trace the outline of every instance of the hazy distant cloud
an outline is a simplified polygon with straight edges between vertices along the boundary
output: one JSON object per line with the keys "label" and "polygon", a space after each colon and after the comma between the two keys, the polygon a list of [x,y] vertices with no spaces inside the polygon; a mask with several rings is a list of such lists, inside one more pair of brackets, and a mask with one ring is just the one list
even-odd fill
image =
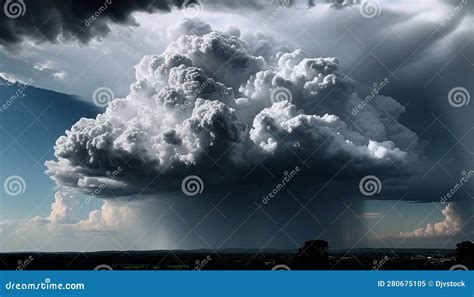
{"label": "hazy distant cloud", "polygon": [[444,237],[453,236],[457,234],[461,229],[462,225],[462,220],[461,216],[457,214],[454,205],[449,204],[441,211],[444,216],[444,220],[439,222],[433,223],[428,223],[426,227],[417,229],[411,232],[402,232],[398,235],[403,238],[416,238],[439,237]]}
{"label": "hazy distant cloud", "polygon": [[[91,249],[83,243],[95,242],[95,246],[102,246],[107,249],[125,249],[135,242],[138,230],[144,231],[142,223],[136,218],[142,214],[133,204],[105,201],[99,209],[91,211],[85,219],[78,218],[79,209],[83,207],[76,197],[67,192],[59,191],[55,195],[55,200],[52,204],[49,216],[45,217],[37,216],[29,219],[19,220],[6,220],[0,221],[0,233],[5,240],[2,244],[2,252],[9,251],[44,251],[75,250],[79,251]],[[110,236],[113,232],[115,241],[110,241]],[[125,246],[121,246],[118,242],[125,242]]]}
{"label": "hazy distant cloud", "polygon": [[[359,172],[370,169],[390,172],[389,167],[394,163],[405,168],[409,161],[418,159],[414,151],[405,152],[398,147],[409,142],[416,142],[416,135],[397,121],[398,116],[405,110],[396,100],[385,96],[376,96],[385,106],[384,110],[367,105],[362,114],[350,121],[345,120],[353,108],[362,102],[355,92],[355,84],[339,71],[339,64],[336,58],[311,58],[301,49],[274,53],[266,52],[266,58],[256,55],[258,43],[247,43],[236,35],[211,30],[202,22],[186,20],[170,29],[185,34],[170,43],[162,55],[146,55],[136,67],[136,82],[132,84],[130,93],[126,98],[114,100],[103,114],[98,115],[96,119],[82,119],[57,140],[55,148],[56,161],[46,161],[47,173],[56,183],[91,194],[102,184],[109,185],[96,196],[152,194],[156,197],[171,192],[180,192],[180,182],[187,174],[196,173],[217,187],[225,185],[239,185],[243,176],[263,159],[265,165],[279,173],[303,160],[315,168],[325,168],[318,171],[320,181],[325,179],[323,171],[337,169],[339,164],[353,159],[352,164],[346,168],[348,172]],[[112,178],[107,174],[120,167],[124,170]],[[265,183],[264,179],[245,181],[252,185]],[[221,168],[208,168],[218,159]],[[289,96],[287,102],[279,102],[279,96]]]}

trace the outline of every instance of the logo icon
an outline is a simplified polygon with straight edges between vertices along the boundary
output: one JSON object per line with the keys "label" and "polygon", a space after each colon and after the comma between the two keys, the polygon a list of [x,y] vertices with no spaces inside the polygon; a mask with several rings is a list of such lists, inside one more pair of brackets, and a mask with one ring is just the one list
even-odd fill
{"label": "logo icon", "polygon": [[453,266],[448,270],[460,270],[467,271],[469,270],[465,265],[459,264],[457,264]]}
{"label": "logo icon", "polygon": [[376,17],[380,14],[382,9],[380,3],[376,0],[367,0],[362,2],[359,9],[361,14],[364,18],[372,18]]}
{"label": "logo icon", "polygon": [[195,175],[190,175],[183,179],[181,186],[183,193],[189,196],[194,196],[202,193],[202,192],[204,188],[204,184],[202,180],[199,176]]}
{"label": "logo icon", "polygon": [[457,108],[459,107],[466,106],[469,104],[470,100],[470,94],[466,88],[460,87],[456,87],[452,89],[451,89],[449,93],[448,94],[448,101],[450,105]]}
{"label": "logo icon", "polygon": [[96,106],[101,107],[106,107],[114,98],[115,97],[113,92],[110,88],[104,87],[100,87],[95,90],[93,94],[93,102]]}
{"label": "logo icon", "polygon": [[359,189],[362,194],[366,196],[372,196],[377,194],[380,193],[382,187],[380,179],[378,177],[371,175],[370,175],[363,177],[360,181],[359,185]]}
{"label": "logo icon", "polygon": [[21,194],[25,192],[26,188],[26,184],[24,179],[20,176],[14,175],[6,178],[4,182],[4,189],[6,193],[7,194],[11,196],[16,196]]}
{"label": "logo icon", "polygon": [[274,270],[284,270],[289,271],[291,270],[290,267],[284,264],[279,264],[275,266],[271,269]]}
{"label": "logo icon", "polygon": [[191,18],[197,17],[201,15],[203,10],[203,5],[201,1],[199,0],[185,0],[182,5],[181,7],[183,11],[184,16]]}
{"label": "logo icon", "polygon": [[26,6],[23,0],[7,0],[4,5],[4,12],[7,17],[12,18],[17,18],[24,15],[26,12]]}
{"label": "logo icon", "polygon": [[270,99],[272,103],[282,102],[285,101],[290,103],[292,100],[293,99],[291,91],[287,88],[283,87],[278,87],[273,90],[272,90]]}
{"label": "logo icon", "polygon": [[111,271],[113,270],[111,266],[105,264],[101,264],[94,268],[94,270],[102,270]]}

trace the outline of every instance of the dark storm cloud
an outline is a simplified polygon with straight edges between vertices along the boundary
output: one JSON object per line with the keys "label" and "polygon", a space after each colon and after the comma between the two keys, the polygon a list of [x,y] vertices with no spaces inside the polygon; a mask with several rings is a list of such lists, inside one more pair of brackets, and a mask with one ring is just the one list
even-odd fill
{"label": "dark storm cloud", "polygon": [[[135,12],[168,12],[174,9],[181,9],[192,3],[201,3],[203,9],[216,10],[249,10],[256,11],[271,7],[283,5],[289,7],[301,3],[306,7],[311,7],[315,5],[314,1],[278,0],[226,1],[210,0],[139,0],[135,1],[101,0],[80,1],[66,0],[25,1],[9,0],[13,3],[17,2],[24,3],[19,15],[13,10],[15,17],[10,17],[5,13],[0,14],[0,45],[6,46],[18,43],[24,40],[45,41],[54,43],[60,41],[77,40],[84,44],[92,39],[106,37],[110,31],[110,24],[118,24],[130,26],[139,26],[131,15]],[[348,5],[343,1],[333,0],[333,7],[340,8]]]}
{"label": "dark storm cloud", "polygon": [[115,23],[127,25],[137,25],[131,15],[134,12],[143,11],[147,12],[168,11],[174,8],[180,8],[183,4],[184,0],[138,0],[134,1],[100,0],[79,1],[69,0],[45,0],[43,1],[24,1],[24,14],[15,18],[8,17],[4,12],[0,13],[0,37],[5,44],[18,43],[25,39],[30,40],[56,42],[60,40],[78,39],[83,44],[96,37],[105,37],[110,31],[109,24]]}

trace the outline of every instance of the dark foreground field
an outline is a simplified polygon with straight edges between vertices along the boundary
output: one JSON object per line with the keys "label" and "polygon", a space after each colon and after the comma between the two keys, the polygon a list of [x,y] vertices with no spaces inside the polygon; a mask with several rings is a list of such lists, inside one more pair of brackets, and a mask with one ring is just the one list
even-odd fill
{"label": "dark foreground field", "polygon": [[286,251],[270,250],[261,252],[254,250],[223,250],[214,252],[209,250],[183,251],[112,251],[79,253],[75,252],[55,253],[0,253],[0,269],[5,270],[90,270],[97,269],[104,270],[108,269],[119,270],[259,270],[284,269],[299,270],[303,269],[368,270],[447,270],[459,263],[456,256],[456,250],[402,249],[362,249],[349,251],[331,251],[324,255],[300,257],[293,251]]}

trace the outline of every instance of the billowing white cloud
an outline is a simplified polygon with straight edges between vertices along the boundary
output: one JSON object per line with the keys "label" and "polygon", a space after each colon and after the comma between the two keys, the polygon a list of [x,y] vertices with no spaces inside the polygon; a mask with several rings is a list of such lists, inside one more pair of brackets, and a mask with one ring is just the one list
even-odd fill
{"label": "billowing white cloud", "polygon": [[76,223],[75,227],[81,230],[95,232],[102,232],[123,231],[131,228],[135,224],[137,223],[136,215],[133,213],[133,209],[126,205],[117,205],[106,201],[100,208],[89,213],[88,218],[80,221]]}
{"label": "billowing white cloud", "polygon": [[76,199],[71,195],[65,192],[58,191],[55,195],[55,202],[52,203],[51,208],[51,212],[48,218],[51,222],[55,223],[68,222],[72,220],[74,215],[73,211],[73,207],[78,204]]}
{"label": "billowing white cloud", "polygon": [[455,236],[461,229],[462,225],[462,220],[461,216],[456,213],[455,208],[452,204],[449,204],[441,211],[444,216],[444,220],[439,222],[433,223],[428,223],[426,227],[417,229],[411,232],[400,232],[399,236],[403,238],[416,238],[439,237]]}
{"label": "billowing white cloud", "polygon": [[[170,43],[162,55],[146,55],[136,67],[136,79],[127,98],[114,100],[103,114],[99,114],[96,119],[82,119],[56,141],[55,154],[58,160],[46,162],[47,172],[58,185],[70,187],[91,195],[102,184],[110,185],[96,196],[124,196],[136,194],[158,194],[172,191],[179,192],[179,183],[186,175],[196,172],[216,184],[235,183],[263,158],[283,171],[287,163],[303,159],[316,167],[344,160],[355,159],[349,170],[382,169],[395,162],[403,166],[409,158],[416,158],[413,152],[404,152],[401,147],[416,140],[416,135],[397,121],[404,108],[394,99],[384,96],[376,96],[384,106],[383,111],[375,106],[366,106],[357,117],[346,120],[354,107],[362,102],[355,92],[355,84],[341,72],[337,58],[313,58],[300,49],[291,50],[280,47],[278,52],[268,50],[249,36],[242,38],[235,28],[227,32],[212,31],[203,21],[185,20],[168,30],[171,36],[183,35]],[[208,170],[215,159],[232,170]],[[278,103],[281,90],[286,93],[286,101]],[[106,175],[120,167],[124,170],[115,176]],[[270,44],[275,42],[270,38],[265,38]]]}
{"label": "billowing white cloud", "polygon": [[324,154],[329,158],[336,158],[342,155],[353,156],[359,155],[360,159],[365,159],[369,164],[377,159],[384,160],[403,160],[408,154],[395,147],[393,141],[386,141],[381,143],[370,140],[367,145],[367,139],[359,133],[348,129],[347,125],[337,116],[326,114],[322,117],[315,115],[306,115],[297,110],[295,106],[286,102],[274,103],[270,108],[265,109],[256,116],[253,123],[253,127],[250,132],[250,139],[264,150],[270,152],[274,153],[278,150],[283,150],[282,155],[288,155],[292,153],[287,150],[293,148],[297,149],[301,148],[308,151],[308,155],[316,148],[326,143]]}
{"label": "billowing white cloud", "polygon": [[[20,220],[8,220],[0,221],[0,233],[4,241],[2,245],[2,251],[17,250],[77,250],[79,246],[81,250],[86,250],[90,248],[83,244],[95,241],[103,242],[104,246],[110,249],[127,248],[116,244],[118,243],[129,244],[135,242],[137,232],[144,232],[144,227],[138,217],[142,215],[140,209],[130,203],[122,203],[115,201],[104,201],[101,207],[90,212],[85,219],[79,219],[81,206],[77,198],[67,192],[59,191],[55,193],[55,200],[52,204],[50,214],[46,217],[37,216],[30,219]],[[113,233],[114,241],[110,241],[110,237]]]}

